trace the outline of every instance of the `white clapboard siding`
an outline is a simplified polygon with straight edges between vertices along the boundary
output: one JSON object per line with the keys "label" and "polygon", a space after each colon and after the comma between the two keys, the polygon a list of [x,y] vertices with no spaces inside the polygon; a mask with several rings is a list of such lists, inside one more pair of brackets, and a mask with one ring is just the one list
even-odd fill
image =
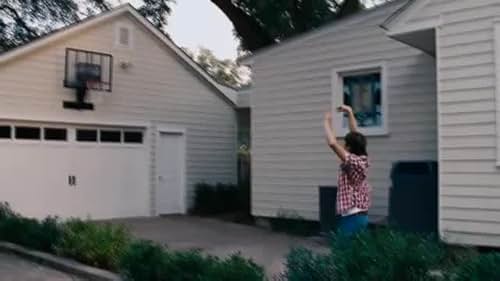
{"label": "white clapboard siding", "polygon": [[369,151],[372,162],[370,181],[374,188],[372,213],[373,217],[387,216],[390,181],[390,173],[393,163],[403,160],[437,160],[437,114],[435,60],[426,54],[388,38],[379,26],[385,19],[400,7],[401,1],[347,19],[258,54],[253,58],[254,86],[251,98],[252,110],[253,165],[252,182],[252,211],[255,216],[273,217],[279,215],[281,211],[293,211],[308,219],[318,220],[318,185],[336,185],[337,161],[325,144],[322,124],[323,114],[332,105],[331,76],[333,69],[385,62],[387,67],[389,117],[389,135],[380,137],[368,137]]}
{"label": "white clapboard siding", "polygon": [[438,33],[439,80],[440,136],[440,229],[442,235],[448,242],[492,246],[500,246],[500,171],[496,165],[497,138],[496,127],[494,45],[494,19],[500,16],[500,2],[495,0],[455,0],[435,11],[441,14],[442,25]]}
{"label": "white clapboard siding", "polygon": [[[45,47],[32,53],[0,66],[0,116],[29,116],[34,119],[41,118],[56,120],[81,120],[119,121],[123,123],[138,121],[152,124],[150,136],[155,137],[154,127],[163,126],[186,129],[187,141],[187,170],[188,204],[192,197],[193,185],[199,182],[236,182],[236,117],[233,107],[222,99],[219,94],[175,56],[173,52],[131,17],[124,15],[105,23]],[[94,92],[96,110],[88,113],[62,109],[62,101],[74,98],[73,90],[63,88],[66,47],[95,51],[112,54],[114,59],[113,89],[111,93]],[[115,27],[116,22],[125,22],[132,27],[131,34],[134,44],[131,50],[114,47]],[[118,64],[122,61],[129,61],[132,66],[127,70],[122,70]],[[151,197],[152,213],[154,213],[154,188],[147,186],[136,187],[151,189]],[[152,153],[149,169],[154,171],[154,153]],[[151,184],[155,181],[154,172],[151,173]]]}

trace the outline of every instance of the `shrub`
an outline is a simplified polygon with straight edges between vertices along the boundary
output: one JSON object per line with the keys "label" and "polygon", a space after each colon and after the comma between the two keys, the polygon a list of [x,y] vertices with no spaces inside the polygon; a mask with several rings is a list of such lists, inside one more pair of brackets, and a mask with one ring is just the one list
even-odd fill
{"label": "shrub", "polygon": [[307,249],[301,248],[296,248],[291,251],[287,257],[287,268],[285,274],[280,278],[284,281],[333,281],[337,280],[333,259],[332,255],[322,255],[316,254]]}
{"label": "shrub", "polygon": [[500,254],[485,254],[465,261],[449,274],[448,273],[447,279],[451,281],[495,281],[500,280]]}
{"label": "shrub", "polygon": [[195,186],[195,195],[194,204],[192,212],[197,214],[206,215],[210,215],[234,212],[249,212],[249,207],[250,197],[247,186],[238,186],[230,184],[223,184],[219,183],[215,185],[212,185],[204,183],[200,183]]}
{"label": "shrub", "polygon": [[109,224],[100,224],[78,220],[71,220],[64,224],[62,237],[56,248],[56,252],[60,255],[72,258],[89,265],[112,270],[116,270],[118,265],[118,261],[125,251],[132,238],[126,229],[122,227]]}
{"label": "shrub", "polygon": [[8,204],[0,204],[0,240],[3,240],[37,250],[49,252],[53,252],[54,246],[60,239],[62,235],[62,231],[57,218],[49,217],[41,221],[34,219],[25,218],[13,212]]}
{"label": "shrub", "polygon": [[336,280],[341,281],[345,280],[354,281],[374,280],[395,281],[414,281],[435,280],[428,274],[443,259],[443,251],[439,244],[431,240],[415,235],[398,233],[390,231],[379,231],[372,233],[367,232],[349,240],[339,237],[333,239],[331,253],[326,255],[315,254],[306,250],[295,250],[288,256],[286,273],[284,277],[291,281],[299,280],[330,281]]}
{"label": "shrub", "polygon": [[246,260],[239,256],[234,256],[227,259],[223,260],[210,256],[205,256],[200,253],[195,251],[181,252],[170,252],[151,242],[143,241],[139,241],[131,244],[121,259],[120,266],[122,273],[127,280],[144,281],[159,281],[163,280],[176,281],[264,281],[264,274],[262,269],[250,261]]}
{"label": "shrub", "polygon": [[336,269],[336,274],[339,280],[349,280],[356,281],[361,280],[414,281],[433,280],[428,273],[442,260],[444,255],[442,247],[435,241],[418,235],[394,232],[389,230],[380,230],[372,233],[366,232],[356,237],[350,242],[348,247],[345,246],[345,240],[338,236],[333,242],[332,253]]}
{"label": "shrub", "polygon": [[224,260],[218,260],[214,263],[210,269],[208,274],[206,274],[207,280],[214,281],[262,281],[266,279],[265,274],[263,268],[257,265],[250,260],[245,259],[239,255],[234,255]]}

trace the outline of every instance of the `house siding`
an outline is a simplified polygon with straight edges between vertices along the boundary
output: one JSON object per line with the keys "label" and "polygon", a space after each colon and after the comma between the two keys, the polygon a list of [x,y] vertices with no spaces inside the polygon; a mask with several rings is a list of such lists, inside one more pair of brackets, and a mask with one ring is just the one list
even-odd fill
{"label": "house siding", "polygon": [[438,11],[441,15],[442,24],[438,32],[440,132],[440,179],[440,229],[442,237],[447,241],[454,243],[493,246],[500,246],[500,175],[497,165],[497,125],[495,99],[496,84],[494,40],[494,20],[500,16],[500,2],[493,0],[484,0],[472,1],[462,0],[460,1],[440,1],[444,3]]}
{"label": "house siding", "polygon": [[[132,17],[128,15],[122,15],[78,34],[66,38],[0,66],[0,119],[9,116],[26,116],[34,120],[71,120],[76,123],[80,121],[100,123],[118,121],[123,124],[138,122],[148,124],[150,142],[150,187],[144,186],[151,190],[151,214],[155,214],[154,205],[154,194],[156,178],[155,169],[155,132],[157,125],[186,129],[187,169],[186,173],[188,205],[192,202],[193,186],[199,182],[236,182],[236,113],[233,107],[226,101],[205,81],[198,77],[170,50]],[[67,47],[89,50],[112,54],[114,58],[113,89],[112,93],[102,92],[91,92],[91,97],[96,111],[84,112],[62,109],[62,101],[74,98],[73,90],[62,87],[64,77],[65,51]],[[128,23],[132,28],[133,44],[132,50],[114,47],[115,27],[116,22]],[[118,65],[122,61],[129,61],[133,66],[125,71]]]}
{"label": "house siding", "polygon": [[255,216],[274,217],[284,213],[293,212],[307,219],[318,220],[318,186],[336,184],[338,162],[325,143],[322,125],[323,112],[332,108],[331,76],[334,69],[384,62],[387,68],[389,115],[389,136],[368,137],[369,152],[372,163],[369,179],[374,188],[373,197],[373,206],[370,211],[372,219],[387,215],[390,180],[390,173],[393,163],[403,160],[437,160],[436,81],[435,60],[426,54],[388,38],[379,26],[401,4],[391,4],[384,7],[352,17],[261,53],[253,58],[254,84],[250,102],[252,109],[252,211]]}

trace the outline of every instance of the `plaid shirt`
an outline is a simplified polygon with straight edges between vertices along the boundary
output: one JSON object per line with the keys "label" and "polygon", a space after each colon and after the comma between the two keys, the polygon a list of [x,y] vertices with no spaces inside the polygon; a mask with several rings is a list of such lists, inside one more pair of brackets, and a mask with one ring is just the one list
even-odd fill
{"label": "plaid shirt", "polygon": [[357,208],[363,211],[368,211],[371,203],[370,198],[371,188],[367,181],[367,171],[369,166],[368,157],[366,156],[359,156],[352,154],[348,154],[345,162],[340,165],[338,180],[337,209],[337,214],[343,215],[347,214],[351,209]]}

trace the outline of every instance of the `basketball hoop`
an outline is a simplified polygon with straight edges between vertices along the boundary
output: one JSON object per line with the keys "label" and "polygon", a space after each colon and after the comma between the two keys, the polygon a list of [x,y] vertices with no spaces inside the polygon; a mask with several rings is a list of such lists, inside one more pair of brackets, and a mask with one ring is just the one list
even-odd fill
{"label": "basketball hoop", "polygon": [[99,90],[100,88],[100,81],[93,80],[89,80],[87,81],[86,82],[86,88],[88,89],[95,90]]}

